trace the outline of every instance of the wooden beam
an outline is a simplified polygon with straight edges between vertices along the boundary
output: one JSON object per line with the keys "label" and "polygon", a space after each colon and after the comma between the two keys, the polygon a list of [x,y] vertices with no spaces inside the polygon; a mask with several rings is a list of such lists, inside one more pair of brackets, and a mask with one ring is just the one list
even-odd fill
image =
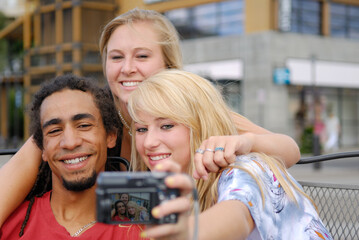
{"label": "wooden beam", "polygon": [[113,11],[116,9],[116,5],[111,3],[94,2],[83,2],[83,8],[86,8],[98,10]]}
{"label": "wooden beam", "polygon": [[32,75],[36,75],[48,73],[55,73],[56,71],[56,65],[48,65],[46,66],[34,67],[30,67],[29,70],[29,74]]}
{"label": "wooden beam", "polygon": [[330,34],[330,3],[326,1],[325,0],[322,4],[322,30],[321,28],[322,35],[327,36],[331,35]]}
{"label": "wooden beam", "polygon": [[128,11],[136,7],[146,9],[155,10],[159,12],[162,12],[179,8],[186,8],[193,7],[198,5],[224,1],[222,0],[195,0],[197,1],[189,0],[175,0],[156,3],[150,4],[145,4],[143,0],[117,0],[119,6],[121,6],[119,9],[119,13],[123,13]]}
{"label": "wooden beam", "polygon": [[73,63],[75,66],[79,66],[73,69],[73,73],[77,75],[82,75],[82,72],[80,68],[80,63],[81,65],[82,59],[82,53],[80,44],[82,40],[82,11],[81,6],[75,6],[73,7],[72,16],[72,21],[73,30],[72,28],[73,34],[72,32],[73,39],[73,43],[79,44],[79,46],[75,48],[73,48],[73,53],[72,51],[73,57]]}
{"label": "wooden beam", "polygon": [[12,32],[14,31],[23,24],[24,20],[24,16],[21,16],[19,17],[14,21],[7,26],[3,29],[0,32],[0,39],[4,38]]}
{"label": "wooden beam", "polygon": [[[61,47],[61,46],[63,43],[63,30],[64,32],[63,23],[63,9],[62,7],[58,7],[57,9],[56,7],[55,18],[55,33],[56,37],[55,40],[57,48],[56,49],[56,65],[61,67],[57,68],[56,74],[59,75],[63,74],[62,66],[63,62],[63,51]],[[56,0],[56,3],[59,5],[57,6],[61,6],[62,1],[60,0]]]}

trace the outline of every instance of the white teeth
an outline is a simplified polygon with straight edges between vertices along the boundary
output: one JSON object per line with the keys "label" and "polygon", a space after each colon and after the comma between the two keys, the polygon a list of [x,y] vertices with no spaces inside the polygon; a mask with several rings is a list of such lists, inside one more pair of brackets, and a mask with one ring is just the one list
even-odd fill
{"label": "white teeth", "polygon": [[122,85],[126,87],[130,87],[139,85],[141,83],[137,81],[131,81],[129,82],[122,82]]}
{"label": "white teeth", "polygon": [[79,158],[72,159],[66,160],[63,161],[67,164],[76,164],[85,160],[89,157],[87,156]]}
{"label": "white teeth", "polygon": [[150,157],[150,159],[154,161],[158,161],[169,157],[170,156],[168,153],[167,155],[163,155]]}

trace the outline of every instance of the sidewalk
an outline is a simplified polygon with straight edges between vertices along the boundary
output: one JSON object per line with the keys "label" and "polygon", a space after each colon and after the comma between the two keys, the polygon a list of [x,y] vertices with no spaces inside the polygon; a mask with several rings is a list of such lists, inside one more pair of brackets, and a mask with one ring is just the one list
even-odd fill
{"label": "sidewalk", "polygon": [[[314,169],[314,164],[299,164],[294,166],[289,169],[289,171],[296,180],[303,181],[310,181],[327,183],[350,184],[359,184],[359,158],[346,158],[340,159],[326,161],[321,163],[321,169]],[[353,148],[349,149],[341,149],[337,152],[344,152],[359,151],[359,146],[357,149]],[[306,157],[305,155],[301,157]]]}

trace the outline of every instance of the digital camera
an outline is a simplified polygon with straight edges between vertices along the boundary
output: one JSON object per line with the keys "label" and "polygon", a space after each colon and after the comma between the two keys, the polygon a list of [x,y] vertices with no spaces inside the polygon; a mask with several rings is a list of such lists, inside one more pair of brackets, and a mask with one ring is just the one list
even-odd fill
{"label": "digital camera", "polygon": [[151,213],[152,208],[164,202],[178,197],[180,193],[179,189],[168,188],[163,181],[171,173],[161,172],[101,172],[97,179],[96,199],[97,211],[97,221],[100,222],[110,224],[152,224],[177,223],[177,214],[171,214],[159,219],[153,217]]}

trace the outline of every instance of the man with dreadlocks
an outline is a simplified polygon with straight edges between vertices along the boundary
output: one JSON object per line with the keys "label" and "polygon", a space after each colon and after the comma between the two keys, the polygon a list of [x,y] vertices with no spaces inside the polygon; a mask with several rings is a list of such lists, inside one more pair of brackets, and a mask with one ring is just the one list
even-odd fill
{"label": "man with dreadlocks", "polygon": [[97,174],[104,170],[107,157],[107,149],[115,145],[117,129],[120,124],[113,102],[110,95],[85,78],[81,78],[71,75],[64,75],[56,78],[44,85],[35,95],[31,110],[31,131],[36,143],[42,151],[43,162],[35,185],[25,201],[6,221],[0,231],[0,239],[71,239],[75,237],[79,239],[139,239],[142,229],[137,225],[125,227],[96,223],[95,192],[95,186]]}

